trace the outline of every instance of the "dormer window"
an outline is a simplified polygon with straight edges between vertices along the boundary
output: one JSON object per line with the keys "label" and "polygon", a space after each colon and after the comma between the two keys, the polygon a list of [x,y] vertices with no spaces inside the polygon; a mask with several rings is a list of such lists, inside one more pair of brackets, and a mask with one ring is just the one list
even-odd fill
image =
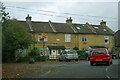
{"label": "dormer window", "polygon": [[80,30],[80,27],[75,27],[79,30]]}
{"label": "dormer window", "polygon": [[100,29],[98,27],[94,27],[96,29]]}
{"label": "dormer window", "polygon": [[86,25],[83,24],[82,26],[84,27]]}
{"label": "dormer window", "polygon": [[105,31],[106,31],[106,29],[102,29]]}

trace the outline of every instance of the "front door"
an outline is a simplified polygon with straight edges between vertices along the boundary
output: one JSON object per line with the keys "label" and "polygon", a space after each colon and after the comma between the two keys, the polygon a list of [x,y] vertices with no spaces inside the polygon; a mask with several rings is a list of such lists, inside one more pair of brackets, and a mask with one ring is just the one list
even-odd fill
{"label": "front door", "polygon": [[56,59],[56,50],[51,50],[51,56],[50,54],[51,59]]}
{"label": "front door", "polygon": [[51,50],[51,55],[56,55],[56,50]]}

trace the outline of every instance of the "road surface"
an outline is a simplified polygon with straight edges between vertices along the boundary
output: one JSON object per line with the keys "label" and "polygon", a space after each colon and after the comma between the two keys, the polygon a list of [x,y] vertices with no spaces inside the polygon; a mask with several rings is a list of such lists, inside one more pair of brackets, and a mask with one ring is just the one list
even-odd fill
{"label": "road surface", "polygon": [[74,62],[76,61],[68,62],[56,62],[56,64],[48,64],[50,65],[46,64],[45,66],[45,64],[42,66],[47,67],[56,67],[56,69],[52,70],[50,70],[41,74],[42,73],[32,73],[24,74],[21,76],[19,77],[24,78],[24,77],[31,78],[29,77],[36,78],[107,78],[109,79],[114,78],[118,78],[118,69],[119,71],[120,73],[120,70],[117,68],[119,67],[118,65],[118,61],[120,64],[120,60],[119,62],[118,59],[114,59],[113,62],[113,64],[109,66],[105,65],[106,64],[101,64],[94,66],[90,66],[89,61],[82,61]]}

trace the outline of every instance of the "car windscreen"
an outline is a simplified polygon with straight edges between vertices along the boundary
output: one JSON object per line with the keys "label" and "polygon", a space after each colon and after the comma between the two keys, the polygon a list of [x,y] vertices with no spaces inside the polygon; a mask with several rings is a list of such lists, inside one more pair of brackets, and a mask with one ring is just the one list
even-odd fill
{"label": "car windscreen", "polygon": [[102,54],[106,53],[106,50],[93,50],[92,54]]}
{"label": "car windscreen", "polygon": [[76,54],[76,51],[74,50],[70,50],[72,51],[68,51],[68,54]]}

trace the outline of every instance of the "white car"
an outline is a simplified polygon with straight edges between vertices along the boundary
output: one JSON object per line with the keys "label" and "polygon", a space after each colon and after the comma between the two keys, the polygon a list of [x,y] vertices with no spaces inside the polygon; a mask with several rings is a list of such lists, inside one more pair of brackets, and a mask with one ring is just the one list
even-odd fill
{"label": "white car", "polygon": [[66,50],[68,51],[64,50],[60,55],[59,57],[59,61],[61,61],[65,60],[66,62],[70,61],[69,62],[72,60],[78,61],[78,52],[77,54],[76,50]]}

